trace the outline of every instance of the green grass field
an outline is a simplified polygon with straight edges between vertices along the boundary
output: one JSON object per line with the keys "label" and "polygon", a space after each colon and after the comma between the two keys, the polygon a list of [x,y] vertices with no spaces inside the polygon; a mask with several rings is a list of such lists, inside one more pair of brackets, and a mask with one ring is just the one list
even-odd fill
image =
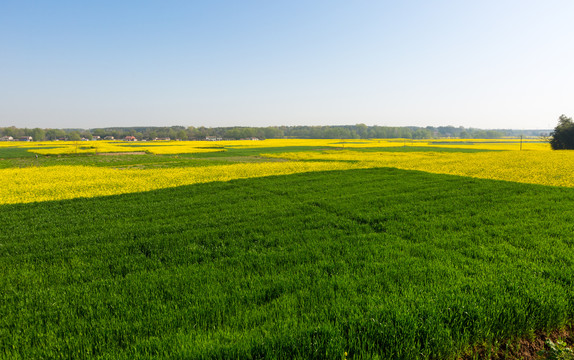
{"label": "green grass field", "polygon": [[[0,357],[18,359],[43,358],[196,359],[344,359],[379,359],[454,358],[474,344],[530,334],[535,330],[554,329],[570,323],[574,316],[574,206],[574,189],[549,187],[386,169],[310,173],[205,184],[121,196],[0,206]],[[128,164],[152,157],[133,156],[122,158]]]}
{"label": "green grass field", "polygon": [[26,158],[30,158],[35,157],[35,154],[28,151],[28,149],[32,149],[34,148],[30,148],[8,147],[0,147],[0,161],[4,160],[5,159]]}

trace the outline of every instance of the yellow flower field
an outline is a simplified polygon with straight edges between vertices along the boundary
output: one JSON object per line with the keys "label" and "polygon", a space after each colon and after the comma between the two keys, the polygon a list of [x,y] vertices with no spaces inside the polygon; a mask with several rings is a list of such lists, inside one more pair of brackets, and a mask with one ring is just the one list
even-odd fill
{"label": "yellow flower field", "polygon": [[263,163],[242,163],[226,165],[199,167],[152,169],[119,169],[84,166],[59,166],[0,169],[0,204],[27,203],[32,202],[112,195],[139,192],[199,183],[276,175],[284,175],[311,171],[340,170],[360,168],[361,164],[354,164],[334,162],[265,162]]}
{"label": "yellow flower field", "polygon": [[327,151],[323,152],[308,152],[277,154],[268,154],[264,156],[275,158],[282,158],[291,160],[344,161],[356,161],[366,167],[391,167],[408,170],[416,170],[434,173],[455,175],[517,182],[570,187],[574,186],[574,152],[566,151],[510,151],[466,153],[428,152],[368,152],[346,151]]}
{"label": "yellow flower field", "polygon": [[[108,167],[84,166],[50,166],[0,169],[0,204],[8,204],[122,194],[207,182],[315,171],[387,167],[428,172],[517,182],[570,187],[574,186],[574,151],[551,151],[548,144],[537,140],[523,141],[520,152],[520,140],[512,139],[494,140],[424,140],[416,141],[399,139],[387,140],[290,140],[241,141],[203,141],[140,143],[136,144],[117,142],[54,142],[32,143],[2,143],[0,147],[10,146],[24,148],[41,155],[60,155],[80,153],[144,152],[155,154],[173,154],[222,151],[240,148],[277,148],[298,146],[313,147],[316,151],[291,152],[263,154],[270,162],[242,162],[228,165],[139,169],[116,169]],[[375,149],[391,147],[416,147],[437,148],[436,152],[409,151],[389,152]],[[444,147],[483,150],[499,150],[470,153],[438,151]],[[271,161],[276,159],[288,160],[283,162]],[[360,151],[367,147],[374,151]]]}
{"label": "yellow flower field", "polygon": [[[178,154],[223,151],[227,148],[258,148],[281,147],[306,146],[342,149],[382,147],[431,147],[506,151],[520,150],[520,139],[501,139],[497,140],[479,139],[451,139],[429,140],[391,139],[372,139],[368,140],[358,139],[343,140],[325,139],[271,139],[258,141],[245,140],[237,141],[191,141],[147,142],[99,141],[69,141],[47,142],[8,142],[0,143],[0,147],[10,147],[31,148],[27,151],[41,155],[88,154],[104,153],[139,152],[146,152],[154,154]],[[550,151],[549,144],[536,139],[522,140],[522,150]]]}
{"label": "yellow flower field", "polygon": [[137,143],[110,141],[103,141],[69,142],[61,142],[23,143],[28,145],[19,144],[18,147],[32,147],[27,151],[41,155],[93,154],[104,153],[146,152],[153,154],[175,154],[194,153],[217,152],[226,150],[219,144],[214,144],[214,142],[199,142],[195,141],[179,142],[143,142]]}

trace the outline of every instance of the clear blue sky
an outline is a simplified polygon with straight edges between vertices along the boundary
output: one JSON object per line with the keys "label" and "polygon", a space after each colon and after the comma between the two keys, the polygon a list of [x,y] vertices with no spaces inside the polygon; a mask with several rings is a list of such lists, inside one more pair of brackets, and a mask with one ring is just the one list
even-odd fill
{"label": "clear blue sky", "polygon": [[118,126],[243,126],[364,124],[396,126],[436,126],[447,125],[482,128],[553,129],[560,114],[574,116],[574,0],[389,1],[309,0],[243,1],[142,1],[58,1],[4,0],[0,2],[0,127],[87,128]]}

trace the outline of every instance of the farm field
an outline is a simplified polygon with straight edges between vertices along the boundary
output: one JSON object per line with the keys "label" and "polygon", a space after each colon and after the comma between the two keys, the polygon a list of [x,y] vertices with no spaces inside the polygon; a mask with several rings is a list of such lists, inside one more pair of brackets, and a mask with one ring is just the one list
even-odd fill
{"label": "farm field", "polygon": [[229,359],[454,359],[475,345],[570,325],[574,318],[574,184],[571,178],[574,155],[571,152],[551,152],[545,143],[524,142],[520,151],[518,141],[386,141],[270,140],[261,142],[165,143],[161,153],[146,149],[157,145],[123,144],[98,145],[101,148],[123,147],[133,153],[136,145],[146,147],[145,154],[98,155],[61,149],[75,149],[77,144],[3,144],[0,147],[0,358],[156,358]]}

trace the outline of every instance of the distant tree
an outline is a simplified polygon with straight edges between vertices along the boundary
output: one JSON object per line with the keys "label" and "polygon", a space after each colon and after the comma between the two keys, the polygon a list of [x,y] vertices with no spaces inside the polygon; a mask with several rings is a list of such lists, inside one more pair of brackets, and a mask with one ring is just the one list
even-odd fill
{"label": "distant tree", "polygon": [[104,129],[92,129],[90,131],[93,136],[98,136],[103,139],[106,135],[106,133]]}
{"label": "distant tree", "polygon": [[412,138],[415,139],[428,139],[432,138],[432,133],[427,129],[421,128],[419,128],[412,132]]}
{"label": "distant tree", "polygon": [[77,131],[73,131],[69,133],[68,138],[71,141],[77,141],[81,140],[81,136],[79,132]]}
{"label": "distant tree", "polygon": [[60,129],[47,129],[45,133],[45,138],[49,140],[55,140],[66,137],[66,132]]}
{"label": "distant tree", "polygon": [[564,115],[559,116],[559,121],[553,132],[551,133],[550,142],[552,149],[557,150],[570,149],[574,149],[574,123],[571,118]]}
{"label": "distant tree", "polygon": [[80,137],[87,139],[87,140],[91,140],[93,139],[93,135],[88,131],[82,131],[80,135],[82,136]]}
{"label": "distant tree", "polygon": [[11,136],[14,138],[16,138],[22,136],[22,129],[19,129],[13,126],[9,127],[7,127],[2,129],[2,135],[7,136]]}
{"label": "distant tree", "polygon": [[503,135],[503,133],[499,131],[493,130],[487,130],[486,133],[485,138],[490,139],[494,139],[501,138]]}
{"label": "distant tree", "polygon": [[180,140],[188,140],[188,136],[186,131],[182,129],[183,130],[178,130],[177,133],[176,138]]}
{"label": "distant tree", "polygon": [[154,140],[154,139],[158,138],[158,134],[157,131],[153,130],[149,130],[151,131],[148,131],[145,137],[150,140]]}
{"label": "distant tree", "polygon": [[268,127],[264,129],[264,138],[269,138],[267,139],[276,138],[282,138],[284,133],[282,129],[275,127]]}
{"label": "distant tree", "polygon": [[34,141],[41,141],[45,140],[45,132],[43,129],[37,128],[31,129],[28,133],[29,136],[32,136]]}
{"label": "distant tree", "polygon": [[364,139],[368,138],[368,126],[362,123],[360,124],[355,125],[356,131],[356,132],[360,138]]}

